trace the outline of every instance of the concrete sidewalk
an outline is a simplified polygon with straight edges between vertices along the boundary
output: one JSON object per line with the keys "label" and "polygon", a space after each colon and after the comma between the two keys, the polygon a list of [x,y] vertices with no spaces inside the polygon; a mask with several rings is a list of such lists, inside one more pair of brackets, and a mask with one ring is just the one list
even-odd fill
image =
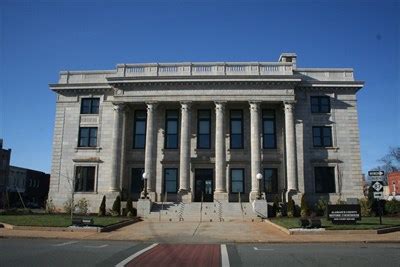
{"label": "concrete sidewalk", "polygon": [[0,229],[0,237],[56,238],[71,239],[100,240],[130,240],[163,243],[248,243],[252,242],[269,243],[316,243],[320,242],[327,243],[356,242],[379,242],[383,243],[396,242],[400,243],[400,232],[377,235],[378,234],[352,234],[322,235],[317,234],[307,235],[289,235],[281,231],[277,228],[264,222],[218,222],[210,223],[204,222],[200,224],[197,222],[150,222],[142,221],[112,232],[106,233],[79,232],[15,230]]}

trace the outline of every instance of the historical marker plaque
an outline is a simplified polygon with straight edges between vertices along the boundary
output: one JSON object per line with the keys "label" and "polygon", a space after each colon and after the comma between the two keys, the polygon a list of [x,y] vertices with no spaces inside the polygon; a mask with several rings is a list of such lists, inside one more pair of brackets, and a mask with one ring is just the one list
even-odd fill
{"label": "historical marker plaque", "polygon": [[360,205],[356,204],[349,205],[347,204],[340,204],[338,205],[328,205],[327,211],[327,219],[331,221],[332,221],[333,224],[355,224],[357,220],[361,220],[361,209]]}

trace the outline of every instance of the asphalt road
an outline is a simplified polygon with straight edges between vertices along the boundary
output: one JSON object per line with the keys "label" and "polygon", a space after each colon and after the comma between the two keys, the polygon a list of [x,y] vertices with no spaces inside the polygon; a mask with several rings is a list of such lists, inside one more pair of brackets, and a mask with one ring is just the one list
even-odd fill
{"label": "asphalt road", "polygon": [[122,263],[129,266],[224,266],[228,261],[230,266],[337,266],[400,266],[400,244],[288,244],[229,244],[221,245],[193,244],[189,245],[177,244],[167,244],[157,245],[150,243],[141,243],[125,241],[94,241],[47,239],[0,239],[0,266],[114,266]]}

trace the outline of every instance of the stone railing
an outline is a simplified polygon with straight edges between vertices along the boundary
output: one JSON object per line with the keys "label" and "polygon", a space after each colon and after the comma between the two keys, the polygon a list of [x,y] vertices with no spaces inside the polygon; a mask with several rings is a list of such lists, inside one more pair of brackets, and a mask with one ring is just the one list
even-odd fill
{"label": "stone railing", "polygon": [[121,64],[117,65],[117,77],[152,77],[175,76],[224,76],[271,75],[292,75],[293,71],[292,63],[283,63],[279,62],[275,63],[241,63],[175,63],[145,64]]}
{"label": "stone railing", "polygon": [[300,74],[306,80],[330,81],[354,81],[353,69],[349,68],[340,68],[336,69],[328,68],[324,69],[324,68],[319,69],[317,68],[312,68],[308,69],[304,68],[298,68],[300,69],[296,69],[295,74]]}

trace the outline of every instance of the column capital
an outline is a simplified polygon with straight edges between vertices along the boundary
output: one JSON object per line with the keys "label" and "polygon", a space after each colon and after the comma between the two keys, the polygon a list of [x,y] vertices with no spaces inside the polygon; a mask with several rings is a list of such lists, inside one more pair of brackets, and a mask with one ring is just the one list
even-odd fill
{"label": "column capital", "polygon": [[158,105],[158,102],[146,102],[147,110],[150,111],[154,111]]}
{"label": "column capital", "polygon": [[121,112],[122,111],[125,109],[125,104],[123,103],[113,103],[113,110],[117,112]]}
{"label": "column capital", "polygon": [[285,101],[284,104],[284,111],[293,111],[295,107],[294,106],[296,102],[294,101]]}
{"label": "column capital", "polygon": [[256,101],[253,100],[249,101],[250,106],[250,110],[258,111],[260,107],[261,101]]}
{"label": "column capital", "polygon": [[225,108],[227,102],[225,101],[214,101],[215,105],[216,112],[217,111],[221,111],[223,112]]}
{"label": "column capital", "polygon": [[189,111],[191,108],[192,102],[190,101],[182,101],[180,102],[181,106],[181,110],[184,111]]}

